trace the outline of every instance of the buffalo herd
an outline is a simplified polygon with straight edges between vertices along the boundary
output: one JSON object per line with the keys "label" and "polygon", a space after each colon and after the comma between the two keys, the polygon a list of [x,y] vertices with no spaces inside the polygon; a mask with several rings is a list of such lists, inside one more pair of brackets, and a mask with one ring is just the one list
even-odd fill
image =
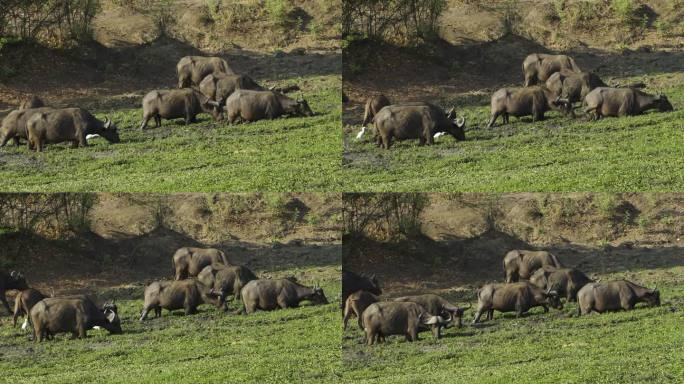
{"label": "buffalo herd", "polygon": [[[555,255],[545,251],[511,250],[504,256],[503,265],[505,279],[503,283],[486,284],[477,290],[477,305],[473,319],[473,325],[479,323],[484,315],[486,320],[492,320],[494,311],[514,312],[518,318],[534,307],[542,307],[545,313],[551,308],[563,309],[562,298],[569,302],[577,302],[578,316],[609,311],[632,310],[637,302],[644,302],[651,306],[660,306],[660,294],[658,289],[650,289],[626,280],[603,282],[593,280],[577,269],[564,266]],[[436,339],[441,337],[441,330],[452,326],[461,327],[464,312],[472,307],[470,303],[466,306],[455,305],[435,294],[412,295],[382,300],[380,286],[375,276],[369,277],[343,269],[343,327],[347,329],[349,319],[356,316],[359,328],[365,333],[365,343],[371,345],[391,335],[403,335],[408,342],[418,340],[418,332],[430,330]]]}
{"label": "buffalo herd", "polygon": [[[672,111],[673,107],[665,95],[652,95],[642,92],[643,84],[631,84],[624,87],[609,87],[594,73],[581,70],[572,58],[566,55],[530,54],[523,61],[524,88],[500,88],[491,95],[491,112],[486,127],[492,128],[499,116],[505,125],[509,122],[509,116],[521,117],[531,116],[533,122],[543,120],[546,112],[555,110],[568,117],[575,118],[574,110],[577,103],[582,103],[583,111],[589,119],[596,120],[606,116],[621,117],[641,114],[647,110]],[[369,98],[365,104],[362,128],[355,138],[360,139],[366,132],[369,124],[373,123],[375,127],[375,145],[389,150],[393,140],[419,139],[419,145],[434,144],[434,138],[447,133],[452,135],[457,141],[465,140],[465,118],[456,118],[455,107],[446,112],[440,107],[428,102],[409,102],[394,104],[384,95],[378,94]]]}
{"label": "buffalo herd", "polygon": [[[218,57],[186,56],[177,63],[178,89],[161,89],[149,91],[142,99],[142,115],[141,130],[148,128],[149,120],[154,119],[155,127],[160,127],[162,119],[184,119],[186,125],[196,122],[196,116],[201,113],[208,113],[217,121],[227,120],[231,124],[290,116],[308,117],[315,115],[300,92],[296,99],[285,94],[300,89],[296,84],[280,88],[265,88],[247,75],[235,73],[224,59]],[[111,143],[120,143],[118,128],[108,117],[103,122],[83,108],[59,108],[46,106],[40,98],[34,95],[23,100],[18,109],[10,112],[2,121],[0,128],[0,148],[12,140],[18,147],[21,139],[25,140],[29,150],[43,151],[45,144],[71,142],[74,148],[87,146],[89,138],[102,137]]]}
{"label": "buffalo herd", "polygon": [[[227,301],[232,298],[236,302],[242,302],[234,314],[251,314],[258,310],[266,311],[298,307],[302,301],[308,301],[313,305],[329,304],[325,294],[319,286],[308,287],[301,284],[293,277],[281,279],[259,278],[245,266],[231,264],[223,251],[211,248],[183,247],[176,251],[172,258],[174,279],[151,282],[144,290],[144,301],[139,320],[144,322],[152,310],[158,318],[164,309],[171,311],[182,309],[187,316],[196,313],[199,305],[206,304],[214,305],[225,312],[228,308]],[[88,295],[48,296],[34,288],[30,288],[23,274],[16,271],[9,273],[0,271],[0,299],[7,311],[12,313],[4,293],[9,290],[17,290],[13,315],[13,327],[19,317],[26,316],[22,329],[32,326],[34,341],[38,342],[51,339],[56,333],[71,333],[73,338],[85,338],[89,329],[98,328],[105,329],[113,334],[122,333],[121,320],[114,300],[98,306],[97,300]]]}

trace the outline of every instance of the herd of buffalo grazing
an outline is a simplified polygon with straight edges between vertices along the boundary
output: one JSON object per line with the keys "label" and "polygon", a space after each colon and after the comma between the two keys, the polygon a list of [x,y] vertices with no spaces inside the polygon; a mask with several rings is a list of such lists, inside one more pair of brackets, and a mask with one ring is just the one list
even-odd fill
{"label": "herd of buffalo grazing", "polygon": [[[503,262],[505,282],[486,284],[477,290],[477,306],[472,324],[479,323],[483,314],[487,320],[493,320],[493,312],[515,312],[518,318],[534,307],[542,307],[545,313],[550,308],[563,309],[562,298],[579,304],[577,315],[586,315],[593,312],[602,313],[607,311],[632,310],[637,302],[645,302],[652,306],[660,306],[660,292],[656,289],[650,289],[625,280],[602,282],[592,280],[578,269],[564,267],[556,256],[546,251],[512,250],[505,255]],[[343,293],[344,313],[343,322],[345,331],[349,319],[357,316],[359,328],[365,332],[365,341],[369,346],[391,335],[404,335],[407,341],[417,341],[419,332],[430,330],[435,338],[439,338],[442,329],[455,325],[460,329],[464,312],[472,307],[469,302],[467,308],[455,305],[435,294],[405,296],[383,301],[378,297],[383,293],[375,276],[367,277],[343,269]]]}
{"label": "herd of buffalo grazing", "polygon": [[[249,314],[259,310],[267,311],[298,307],[301,301],[310,301],[313,305],[328,304],[327,298],[320,286],[308,287],[297,282],[295,278],[275,279],[260,279],[245,266],[231,265],[224,252],[213,248],[184,247],[177,250],[172,258],[174,280],[154,281],[144,289],[144,302],[139,321],[144,321],[152,310],[157,318],[161,315],[162,309],[173,310],[183,309],[186,315],[195,314],[198,306],[207,303],[227,311],[227,300],[232,297],[243,304],[236,314]],[[0,298],[7,311],[11,312],[4,293],[9,290],[17,290],[13,315],[14,327],[19,316],[27,316],[22,329],[26,329],[29,324],[33,327],[33,338],[37,342],[52,338],[56,333],[71,333],[74,338],[85,338],[88,329],[97,327],[106,329],[111,333],[123,333],[116,303],[110,301],[99,307],[93,298],[83,295],[49,297],[37,290],[29,287],[24,276],[17,271],[9,273],[0,272]]]}
{"label": "herd of buffalo grazing", "polygon": [[[210,113],[215,120],[220,121],[226,116],[229,123],[250,122],[266,119],[273,119],[283,116],[314,116],[313,112],[301,94],[295,99],[288,97],[285,93],[300,90],[296,84],[281,88],[264,88],[248,76],[235,73],[221,57],[185,56],[177,63],[178,89],[151,90],[142,99],[143,118],[139,129],[145,130],[153,117],[157,128],[161,126],[161,120],[183,118],[186,125],[196,122],[196,116],[201,113]],[[0,127],[0,147],[12,140],[18,146],[21,139],[26,140],[29,150],[43,151],[45,144],[71,142],[73,147],[87,146],[89,138],[100,136],[112,143],[120,142],[117,126],[107,117],[103,123],[83,108],[55,108],[47,106],[41,99],[34,95],[23,101],[17,110],[12,111],[4,118]]]}
{"label": "herd of buffalo grazing", "polygon": [[[644,84],[631,84],[625,87],[609,87],[594,73],[581,70],[572,58],[566,55],[529,54],[523,62],[524,88],[500,88],[491,95],[491,112],[486,128],[492,128],[500,115],[505,125],[509,122],[509,116],[521,117],[532,116],[532,122],[543,120],[546,112],[556,110],[566,116],[574,118],[575,104],[581,101],[585,115],[594,120],[608,116],[621,117],[641,114],[647,110],[672,111],[673,107],[665,95],[650,95],[639,90]],[[357,136],[359,140],[366,132],[368,124],[374,123],[376,132],[374,140],[377,146],[389,149],[393,140],[418,139],[420,145],[433,144],[435,138],[448,132],[457,140],[464,140],[465,118],[456,119],[455,107],[446,112],[441,108],[431,103],[417,102],[392,104],[385,95],[375,95],[368,99],[365,106],[362,127]]]}

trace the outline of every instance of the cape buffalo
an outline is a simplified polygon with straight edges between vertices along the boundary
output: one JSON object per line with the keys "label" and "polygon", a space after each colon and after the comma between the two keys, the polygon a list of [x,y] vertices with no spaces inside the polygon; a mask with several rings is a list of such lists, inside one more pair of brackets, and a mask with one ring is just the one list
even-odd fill
{"label": "cape buffalo", "polygon": [[443,298],[434,294],[422,294],[424,295],[405,296],[394,299],[395,301],[406,302],[414,302],[421,305],[430,314],[436,316],[450,316],[456,323],[457,327],[462,327],[462,317],[465,311],[471,307],[463,308],[453,305]]}
{"label": "cape buffalo", "polygon": [[[599,87],[587,94],[582,105],[585,105],[584,113],[591,114],[594,119],[599,119],[605,116],[621,117],[641,114],[647,110],[652,109],[657,109],[662,112],[674,110],[672,106],[665,95],[653,96],[632,88],[617,88]],[[560,101],[567,102],[565,99]]]}
{"label": "cape buffalo", "polygon": [[371,97],[367,101],[365,105],[362,127],[361,131],[357,134],[356,139],[359,139],[363,136],[367,129],[367,125],[374,122],[374,117],[382,108],[391,104],[388,98],[384,94],[380,94]]}
{"label": "cape buffalo", "polygon": [[185,279],[187,280],[163,281],[153,282],[145,288],[144,295],[144,305],[141,314],[140,321],[144,321],[150,310],[154,309],[155,313],[155,318],[161,316],[161,312],[162,308],[172,311],[183,308],[186,316],[197,312],[197,307],[205,302],[205,297],[202,292],[207,289],[194,279]]}
{"label": "cape buffalo", "polygon": [[535,53],[527,56],[524,61],[522,66],[525,79],[524,86],[527,87],[536,84],[543,84],[552,74],[563,70],[575,72],[580,72],[580,69],[571,57],[564,55],[557,55],[541,54]]}
{"label": "cape buffalo", "polygon": [[525,313],[531,308],[538,306],[543,307],[544,312],[548,312],[548,306],[559,309],[564,308],[556,291],[546,291],[527,282],[517,282],[519,283],[497,284],[489,284],[482,287],[478,292],[478,308],[472,324],[479,322],[480,318],[483,313],[487,313],[487,320],[493,319],[493,311],[506,312],[516,311],[516,318]]}
{"label": "cape buffalo", "polygon": [[286,115],[293,116],[313,116],[314,114],[310,108],[307,101],[301,96],[296,100],[277,92],[269,91],[241,90],[237,90],[226,99],[224,110],[227,116],[228,121],[232,124],[238,121],[247,122],[255,121],[265,119],[274,119],[280,116]]}
{"label": "cape buffalo", "polygon": [[94,117],[90,112],[80,108],[65,108],[63,109],[55,109],[34,114],[27,122],[28,140],[28,149],[35,148],[36,151],[42,151],[46,143],[59,143],[68,141],[72,143],[72,148],[83,147],[88,146],[86,135],[98,135],[104,137],[109,143],[118,143],[120,140],[117,127],[107,117],[104,122]]}
{"label": "cape buffalo", "polygon": [[451,134],[455,139],[460,141],[465,140],[465,117],[455,118],[455,113],[453,107],[447,114],[438,106],[428,103],[406,103],[384,107],[376,114],[374,119],[377,133],[377,144],[389,150],[393,138],[400,141],[411,139],[419,139],[419,145],[434,145],[434,137],[436,133],[442,132]]}
{"label": "cape buffalo", "polygon": [[156,127],[161,127],[161,118],[168,119],[184,118],[186,126],[195,122],[197,115],[203,112],[211,114],[216,119],[218,119],[217,103],[211,100],[198,91],[190,88],[186,89],[158,90],[151,91],[142,99],[143,119],[140,129],[145,130],[150,119],[154,117],[156,125]]}
{"label": "cape buffalo", "polygon": [[216,263],[229,266],[230,264],[224,252],[220,250],[212,248],[182,247],[175,252],[172,258],[172,263],[174,268],[175,280],[179,280],[197,276],[206,266]]}
{"label": "cape buffalo", "polygon": [[605,87],[606,85],[598,76],[590,72],[580,72],[563,71],[555,73],[549,77],[545,84],[548,89],[557,97],[567,103],[564,112],[574,115],[572,111],[572,104],[583,100],[590,91],[598,87]]}
{"label": "cape buffalo", "polygon": [[588,283],[578,292],[577,297],[579,305],[578,314],[583,315],[589,314],[593,311],[600,313],[608,311],[630,310],[634,308],[635,304],[639,302],[646,302],[651,306],[660,306],[660,294],[658,289],[649,289],[626,280],[620,280],[603,283]]}
{"label": "cape buffalo", "polygon": [[358,324],[361,330],[364,330],[362,318],[363,311],[372,303],[378,302],[378,297],[367,291],[360,290],[353,293],[346,298],[344,310],[343,325],[345,331],[347,328],[348,321],[352,316],[356,316],[358,320]]}
{"label": "cape buffalo", "polygon": [[43,107],[45,108],[40,108],[17,110],[12,111],[4,118],[0,127],[0,147],[4,146],[11,138],[16,146],[20,145],[19,138],[28,140],[28,132],[26,128],[28,120],[35,114],[55,110],[52,108]]}
{"label": "cape buffalo", "polygon": [[503,263],[505,274],[505,280],[507,283],[516,282],[520,279],[529,279],[532,274],[538,269],[545,266],[549,266],[562,269],[562,265],[556,256],[548,252],[544,251],[516,250],[512,250],[507,253],[504,258]]}
{"label": "cape buffalo", "polygon": [[11,290],[17,290],[21,291],[29,288],[27,284],[24,275],[16,271],[12,271],[9,273],[3,272],[5,271],[0,271],[0,300],[9,313],[11,313],[11,310],[6,298],[6,291]]}
{"label": "cape buffalo", "polygon": [[22,101],[19,107],[19,110],[29,109],[36,108],[44,107],[45,105],[43,101],[39,97],[35,95],[31,95],[31,96],[27,98]]}
{"label": "cape buffalo", "polygon": [[190,87],[192,85],[199,85],[202,80],[209,74],[217,73],[234,74],[233,70],[232,70],[224,59],[217,57],[185,56],[179,60],[177,66],[178,84],[178,88]]}
{"label": "cape buffalo", "polygon": [[225,311],[227,309],[226,304],[226,298],[230,295],[234,295],[236,301],[239,299],[241,289],[250,281],[258,279],[253,272],[244,266],[228,266],[221,264],[215,263],[204,267],[197,277],[197,280],[209,289],[208,295],[219,297],[216,305]]}
{"label": "cape buffalo", "polygon": [[497,90],[491,97],[491,117],[487,125],[488,128],[493,127],[498,116],[502,115],[504,124],[509,123],[509,115],[519,117],[531,115],[533,122],[543,120],[545,112],[553,109],[562,111],[562,104],[559,97],[554,95],[549,89],[544,86],[531,86],[533,87],[510,89],[512,88],[505,88]]}
{"label": "cape buffalo", "polygon": [[423,330],[431,329],[435,339],[440,339],[440,329],[451,321],[451,318],[444,319],[440,316],[435,316],[431,315],[419,304],[412,302],[378,302],[372,304],[366,308],[362,315],[362,322],[366,335],[366,341],[368,345],[372,345],[377,341],[384,341],[385,337],[391,335],[405,335],[407,342],[418,341],[418,333]]}
{"label": "cape buffalo", "polygon": [[217,108],[224,105],[228,97],[237,90],[241,89],[265,91],[266,89],[261,86],[248,76],[244,75],[239,75],[219,73],[215,73],[206,76],[199,85],[199,89],[201,93],[218,104]]}
{"label": "cape buffalo", "polygon": [[317,305],[329,303],[321,287],[316,286],[312,287],[307,287],[288,279],[281,279],[275,280],[265,279],[251,280],[241,289],[241,297],[243,304],[243,308],[241,312],[252,313],[258,310],[264,310],[268,311],[278,309],[293,308],[298,307],[301,301],[308,300]]}
{"label": "cape buffalo", "polygon": [[375,295],[381,295],[382,291],[375,275],[374,274],[368,277],[343,269],[342,272],[342,303],[345,303],[348,296],[357,291],[366,291]]}
{"label": "cape buffalo", "polygon": [[[15,306],[13,314],[13,327],[16,327],[17,318],[21,316],[26,315],[28,321],[31,308],[38,302],[47,297],[46,295],[42,294],[38,289],[29,288],[21,291],[15,298]],[[27,322],[25,322],[21,329],[24,329]]]}
{"label": "cape buffalo", "polygon": [[585,284],[592,282],[584,273],[577,269],[571,268],[562,268],[558,269],[554,267],[544,266],[534,272],[530,278],[531,283],[543,289],[556,291],[560,295],[566,297],[568,301],[575,301],[577,297],[577,293]]}
{"label": "cape buffalo", "polygon": [[71,332],[74,338],[85,338],[87,330],[96,327],[101,327],[107,330],[112,334],[120,334],[122,331],[116,305],[112,304],[105,304],[102,308],[98,308],[90,298],[83,296],[72,296],[74,297],[45,298],[34,305],[30,312],[31,321],[33,325],[35,342],[39,342],[57,333],[66,332]]}

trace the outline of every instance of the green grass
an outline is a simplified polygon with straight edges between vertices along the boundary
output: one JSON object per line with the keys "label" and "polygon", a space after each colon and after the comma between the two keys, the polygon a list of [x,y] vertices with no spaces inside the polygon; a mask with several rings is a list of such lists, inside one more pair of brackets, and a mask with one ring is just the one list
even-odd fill
{"label": "green grass", "polygon": [[476,106],[458,108],[458,112],[465,115],[468,120],[465,142],[457,142],[450,136],[440,137],[434,147],[419,147],[417,140],[398,142],[388,151],[376,147],[371,141],[371,134],[359,142],[354,139],[359,127],[347,133],[343,172],[346,191],[499,191],[504,192],[531,191],[676,191],[684,188],[684,158],[681,151],[684,146],[684,74],[652,76],[653,80],[665,84],[663,90],[676,110],[670,113],[650,112],[641,116],[618,118],[606,118],[597,122],[587,122],[584,118],[573,120],[565,118],[556,112],[548,113],[545,121],[532,123],[530,116],[519,120],[512,117],[509,125],[501,125],[501,117],[493,129],[485,128],[489,113],[489,96],[482,97]]}
{"label": "green grass", "polygon": [[[240,382],[245,383],[330,382],[341,375],[339,309],[339,299],[341,288],[339,267],[300,269],[313,280],[301,280],[306,284],[320,282],[331,304],[320,306],[303,305],[299,308],[243,315],[224,313],[209,305],[201,305],[199,314],[185,317],[180,310],[170,314],[164,309],[162,318],[149,320],[142,324],[137,321],[142,305],[142,287],[134,288],[129,300],[116,300],[122,319],[123,335],[109,335],[105,330],[90,330],[86,340],[70,340],[67,334],[58,334],[55,340],[36,344],[28,340],[27,336],[17,328],[13,329],[6,316],[0,329],[0,369],[3,373],[2,382],[13,383],[93,383],[97,382],[118,383],[199,383]],[[117,293],[109,291],[101,294],[111,296]]]}
{"label": "green grass", "polygon": [[139,129],[142,111],[138,109],[94,112],[101,119],[106,113],[119,125],[122,143],[109,145],[103,138],[94,139],[90,148],[71,149],[66,145],[49,145],[44,153],[29,153],[25,146],[18,147],[10,146],[0,149],[0,189],[4,191],[111,191],[139,192],[232,191],[317,191],[338,189],[341,146],[340,125],[340,76],[319,76],[302,79],[293,79],[305,89],[310,106],[317,116],[304,118],[286,118],[232,126],[215,122],[206,114],[198,115],[199,123],[184,126],[182,119],[170,121],[162,120],[162,128],[153,128],[141,133]]}
{"label": "green grass", "polygon": [[[562,311],[551,309],[547,315],[539,308],[532,309],[528,315],[516,320],[514,314],[495,313],[494,321],[483,322],[484,326],[476,328],[469,326],[473,312],[468,310],[463,329],[448,329],[441,340],[434,340],[429,332],[421,333],[421,340],[413,343],[404,342],[403,337],[392,336],[386,344],[367,346],[361,344],[362,332],[357,328],[346,331],[343,343],[343,356],[346,379],[358,383],[417,383],[438,382],[461,383],[656,383],[684,382],[684,327],[684,266],[636,272],[636,279],[652,286],[656,283],[661,292],[662,305],[651,309],[639,303],[636,310],[576,317],[576,304],[566,304]],[[603,276],[607,280],[620,276]]]}

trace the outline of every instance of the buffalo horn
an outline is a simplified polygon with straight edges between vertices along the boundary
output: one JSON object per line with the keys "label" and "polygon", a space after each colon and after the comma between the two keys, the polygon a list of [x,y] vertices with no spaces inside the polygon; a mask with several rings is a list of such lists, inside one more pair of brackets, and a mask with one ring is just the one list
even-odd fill
{"label": "buffalo horn", "polygon": [[458,118],[457,117],[456,124],[459,128],[463,128],[465,125],[465,121],[466,121],[465,117],[461,116],[460,119],[460,123]]}
{"label": "buffalo horn", "polygon": [[105,129],[109,129],[111,125],[111,121],[108,117],[107,115],[105,118],[105,122],[104,127]]}
{"label": "buffalo horn", "polygon": [[16,277],[17,273],[14,269],[13,271],[11,271],[10,275],[12,278]]}

